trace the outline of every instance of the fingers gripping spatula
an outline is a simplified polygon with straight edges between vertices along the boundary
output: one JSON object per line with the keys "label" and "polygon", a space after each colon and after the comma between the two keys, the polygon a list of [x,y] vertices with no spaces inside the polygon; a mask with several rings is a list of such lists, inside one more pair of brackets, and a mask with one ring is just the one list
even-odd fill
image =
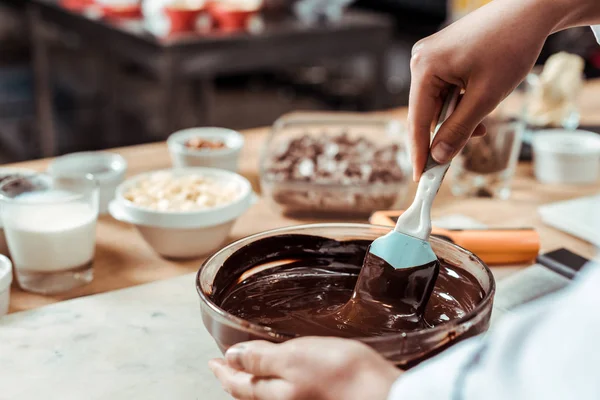
{"label": "fingers gripping spatula", "polygon": [[[417,192],[413,203],[399,218],[394,229],[389,233],[375,240],[371,245],[363,263],[363,270],[379,271],[378,277],[385,275],[387,283],[383,286],[379,283],[376,288],[371,287],[367,289],[375,300],[389,304],[395,296],[393,303],[397,306],[400,302],[405,312],[401,314],[410,320],[420,320],[422,316],[434,286],[439,270],[439,262],[429,243],[429,237],[432,229],[431,218],[431,210],[432,204],[450,164],[440,165],[432,158],[430,154],[417,188]],[[434,132],[434,136],[456,107],[461,89],[455,86],[449,93],[441,110]],[[364,281],[362,285],[375,286]]]}

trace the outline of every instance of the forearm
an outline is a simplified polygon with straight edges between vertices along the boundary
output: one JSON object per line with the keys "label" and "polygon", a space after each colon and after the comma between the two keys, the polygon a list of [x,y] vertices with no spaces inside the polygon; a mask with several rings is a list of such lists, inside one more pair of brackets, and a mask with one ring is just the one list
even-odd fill
{"label": "forearm", "polygon": [[521,16],[526,15],[531,24],[544,34],[549,35],[573,27],[595,25],[600,24],[600,0],[501,0],[492,2],[498,7],[498,14],[513,15]]}
{"label": "forearm", "polygon": [[574,27],[583,26],[596,25],[600,24],[600,0],[533,0],[538,4],[538,8],[546,11],[539,14],[551,20],[555,25],[551,32],[554,33],[566,29]]}
{"label": "forearm", "polygon": [[[530,35],[532,28],[535,34],[546,36],[573,27],[595,25],[600,24],[600,0],[496,0],[485,7],[495,7],[495,12],[499,18],[503,18],[507,21],[512,19],[521,21],[525,15],[527,20],[531,26],[527,29]],[[507,28],[515,29],[508,21]]]}

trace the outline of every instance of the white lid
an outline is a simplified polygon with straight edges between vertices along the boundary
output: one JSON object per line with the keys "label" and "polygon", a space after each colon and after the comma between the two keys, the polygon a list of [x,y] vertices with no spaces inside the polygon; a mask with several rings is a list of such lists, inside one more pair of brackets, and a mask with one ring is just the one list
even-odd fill
{"label": "white lid", "polygon": [[544,152],[568,155],[598,154],[600,157],[600,135],[596,133],[587,131],[579,130],[574,131],[558,129],[538,131],[534,134],[532,144],[535,152]]}
{"label": "white lid", "polygon": [[53,176],[82,176],[87,174],[91,174],[101,183],[119,183],[122,179],[127,169],[127,162],[123,157],[116,153],[104,152],[91,152],[83,152],[73,153],[59,157],[50,163],[47,171]]}
{"label": "white lid", "polygon": [[10,260],[5,256],[0,254],[0,292],[2,292],[10,287],[12,280],[13,276],[12,271],[12,264]]}

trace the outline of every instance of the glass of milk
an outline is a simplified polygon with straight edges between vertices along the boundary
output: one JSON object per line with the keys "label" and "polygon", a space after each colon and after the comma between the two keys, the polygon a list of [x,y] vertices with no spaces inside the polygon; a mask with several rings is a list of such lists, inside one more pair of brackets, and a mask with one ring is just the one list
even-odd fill
{"label": "glass of milk", "polygon": [[0,187],[0,212],[7,241],[18,283],[23,290],[43,294],[54,294],[64,292],[91,282],[93,278],[93,263],[96,239],[96,224],[98,216],[99,190],[97,181],[91,176],[62,178],[56,178],[41,173],[29,176],[20,177],[4,182]]}

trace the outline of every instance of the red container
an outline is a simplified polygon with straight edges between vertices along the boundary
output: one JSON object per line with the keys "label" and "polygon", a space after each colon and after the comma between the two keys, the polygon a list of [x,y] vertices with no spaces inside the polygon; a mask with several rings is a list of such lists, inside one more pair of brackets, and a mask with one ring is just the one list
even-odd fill
{"label": "red container", "polygon": [[209,11],[219,30],[227,32],[247,29],[249,22],[249,20],[259,12],[259,8],[249,9],[238,9],[228,5],[224,5],[217,2],[211,2],[208,7]]}
{"label": "red container", "polygon": [[170,22],[169,34],[178,33],[191,32],[196,30],[196,25],[200,16],[204,13],[204,8],[196,9],[189,9],[177,7],[166,6],[164,10]]}
{"label": "red container", "polygon": [[65,8],[72,11],[81,12],[85,10],[86,8],[95,4],[93,0],[61,0],[59,4],[64,8]]}
{"label": "red container", "polygon": [[105,5],[99,6],[105,19],[138,19],[142,17],[141,5],[137,4],[130,4],[126,5],[118,6],[113,5],[109,6]]}

